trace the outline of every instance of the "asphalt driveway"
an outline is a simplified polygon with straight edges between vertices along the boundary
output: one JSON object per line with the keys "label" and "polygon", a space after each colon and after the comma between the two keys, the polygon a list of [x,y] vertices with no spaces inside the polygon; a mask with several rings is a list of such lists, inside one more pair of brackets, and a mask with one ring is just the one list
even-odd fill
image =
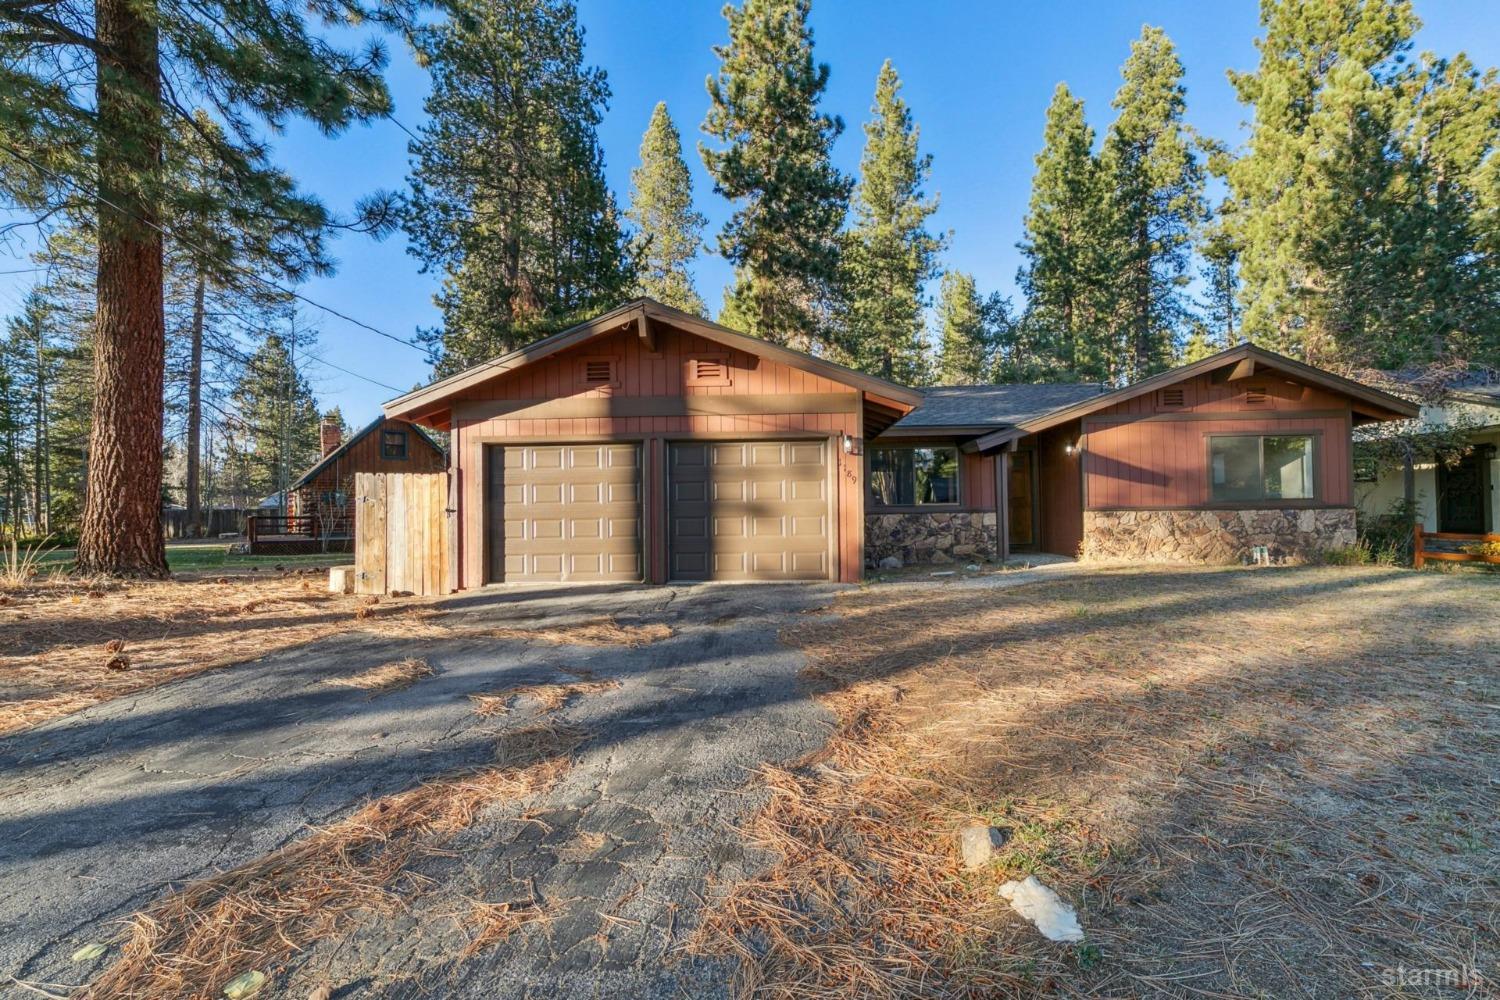
{"label": "asphalt driveway", "polygon": [[[15,980],[62,985],[84,983],[98,967],[69,961],[81,943],[110,939],[123,919],[172,885],[232,868],[346,814],[359,803],[489,759],[505,730],[534,720],[527,710],[489,719],[475,714],[468,695],[512,686],[556,682],[582,669],[620,685],[576,699],[556,715],[589,734],[573,769],[541,797],[493,810],[422,867],[435,889],[416,895],[406,913],[359,922],[352,932],[308,948],[266,995],[304,996],[319,983],[335,986],[334,996],[497,997],[569,994],[625,996],[713,995],[725,991],[729,969],[680,953],[708,878],[735,880],[755,865],[732,826],[758,802],[744,790],[752,767],[794,759],[825,741],[832,719],[795,684],[803,659],[776,640],[781,626],[828,603],[834,588],[801,585],[484,592],[450,601],[456,613],[475,624],[523,628],[613,617],[622,624],[665,623],[673,637],[632,647],[581,647],[521,638],[405,638],[335,637],[104,704],[0,741],[0,993],[23,995]],[[466,899],[497,898],[518,886],[549,903],[554,917],[462,959],[463,930],[450,918]],[[350,670],[412,656],[425,658],[436,673],[404,690],[373,698],[323,683]]]}

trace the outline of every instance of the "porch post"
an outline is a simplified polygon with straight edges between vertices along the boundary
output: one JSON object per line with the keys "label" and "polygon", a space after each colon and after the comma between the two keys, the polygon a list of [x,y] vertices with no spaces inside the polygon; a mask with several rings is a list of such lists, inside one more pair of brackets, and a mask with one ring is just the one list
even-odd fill
{"label": "porch post", "polygon": [[997,552],[1001,566],[1008,560],[1010,552],[1009,511],[1009,486],[1012,450],[1015,442],[1009,442],[997,454],[994,461],[996,476],[996,518]]}

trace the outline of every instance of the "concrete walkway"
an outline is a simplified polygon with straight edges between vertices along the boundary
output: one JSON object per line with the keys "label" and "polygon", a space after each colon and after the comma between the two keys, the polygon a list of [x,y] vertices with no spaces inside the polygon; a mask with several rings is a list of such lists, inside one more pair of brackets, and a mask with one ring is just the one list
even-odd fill
{"label": "concrete walkway", "polygon": [[[586,669],[621,686],[578,698],[554,717],[589,734],[575,767],[547,795],[488,814],[453,843],[454,854],[422,862],[435,887],[398,918],[370,918],[345,937],[308,949],[267,995],[301,996],[325,981],[337,997],[698,996],[723,994],[730,969],[675,953],[694,923],[707,878],[734,880],[754,866],[733,828],[758,801],[744,791],[752,768],[764,762],[788,762],[825,741],[832,720],[795,685],[803,658],[779,644],[778,630],[830,601],[834,587],[797,585],[486,591],[449,602],[469,624],[495,626],[556,625],[613,615],[622,623],[664,622],[676,631],[671,639],[636,647],[589,648],[523,640],[337,637],[101,705],[0,743],[0,995],[25,995],[11,979],[59,984],[84,983],[99,968],[68,961],[82,943],[110,938],[115,924],[177,882],[216,873],[276,849],[309,826],[340,818],[364,800],[490,760],[506,730],[535,720],[523,704],[507,717],[483,718],[473,713],[468,694],[516,685],[568,680],[567,670]],[[554,916],[462,961],[467,935],[454,917],[475,901],[502,901],[518,894],[543,899]],[[407,656],[423,656],[437,672],[413,687],[371,699],[323,681]]]}

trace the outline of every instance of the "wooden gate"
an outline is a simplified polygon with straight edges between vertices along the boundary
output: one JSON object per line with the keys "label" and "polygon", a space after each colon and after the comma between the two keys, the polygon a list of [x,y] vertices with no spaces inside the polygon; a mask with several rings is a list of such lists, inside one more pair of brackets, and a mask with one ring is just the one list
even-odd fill
{"label": "wooden gate", "polygon": [[357,473],[354,493],[358,507],[355,552],[357,593],[373,594],[441,595],[452,592],[452,535],[448,505],[448,477],[446,473]]}

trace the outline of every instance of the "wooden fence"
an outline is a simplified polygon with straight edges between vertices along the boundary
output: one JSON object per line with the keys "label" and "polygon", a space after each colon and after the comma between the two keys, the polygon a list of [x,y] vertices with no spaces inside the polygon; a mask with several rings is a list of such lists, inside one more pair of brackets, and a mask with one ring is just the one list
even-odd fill
{"label": "wooden fence", "polygon": [[1500,556],[1478,554],[1467,550],[1469,546],[1485,543],[1500,544],[1500,534],[1475,534],[1444,532],[1425,532],[1419,522],[1414,529],[1413,563],[1416,569],[1422,569],[1426,561],[1473,562],[1500,565]]}
{"label": "wooden fence", "polygon": [[355,501],[358,506],[355,543],[356,593],[439,595],[453,592],[453,547],[452,516],[448,510],[448,475],[440,473],[361,473],[356,476]]}

